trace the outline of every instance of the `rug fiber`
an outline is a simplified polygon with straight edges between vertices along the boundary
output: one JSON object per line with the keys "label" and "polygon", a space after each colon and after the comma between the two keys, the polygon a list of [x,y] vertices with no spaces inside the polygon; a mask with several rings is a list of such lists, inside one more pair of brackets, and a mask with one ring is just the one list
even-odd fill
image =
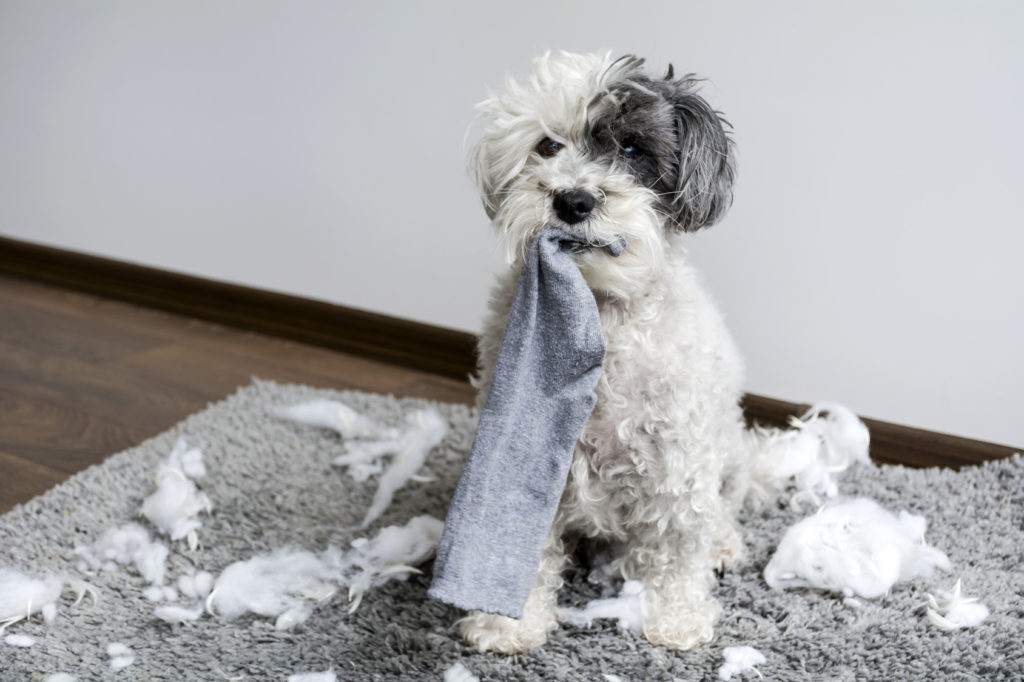
{"label": "rug fiber", "polygon": [[[426,597],[431,565],[405,582],[391,582],[368,593],[355,613],[348,614],[343,593],[317,608],[309,620],[289,631],[275,631],[272,620],[248,615],[231,622],[209,616],[174,627],[152,616],[154,605],[142,598],[143,580],[127,569],[84,576],[102,591],[102,601],[72,606],[72,594],[64,593],[56,621],[47,627],[38,616],[7,631],[34,636],[38,643],[25,649],[0,644],[0,680],[37,680],[60,670],[84,680],[284,680],[292,673],[333,669],[340,680],[438,680],[457,660],[482,680],[605,680],[603,673],[625,680],[716,680],[724,647],[751,645],[768,658],[758,669],[769,680],[1024,680],[1024,578],[1021,574],[1024,532],[1024,459],[1019,456],[960,471],[857,467],[839,481],[843,496],[868,496],[894,512],[902,508],[929,519],[926,541],[949,554],[953,572],[897,585],[887,595],[854,608],[837,596],[811,590],[771,592],[760,574],[786,528],[804,516],[780,501],[744,517],[750,560],[722,577],[716,590],[725,610],[712,645],[683,654],[652,647],[641,637],[602,620],[590,628],[562,627],[542,649],[513,657],[478,653],[462,643],[452,625],[461,613]],[[105,461],[0,518],[1,564],[35,575],[54,572],[77,578],[72,548],[93,542],[103,530],[138,519],[139,504],[153,489],[153,473],[181,433],[203,451],[208,474],[200,485],[213,503],[213,513],[203,519],[197,551],[175,542],[167,566],[172,579],[195,568],[217,574],[230,563],[285,546],[321,551],[425,513],[443,519],[473,435],[475,413],[463,405],[435,404],[453,428],[420,471],[433,478],[409,483],[369,531],[348,530],[359,524],[374,494],[374,478],[360,484],[329,463],[345,450],[337,434],[273,418],[272,408],[318,398],[338,399],[363,413],[397,426],[406,412],[427,402],[258,381],[155,438]],[[980,598],[992,611],[987,621],[975,628],[943,633],[923,615],[927,593],[949,588],[961,577],[966,594]],[[569,568],[562,603],[579,605],[598,596],[583,566]],[[135,663],[117,673],[110,672],[105,646],[122,641],[135,652]]]}

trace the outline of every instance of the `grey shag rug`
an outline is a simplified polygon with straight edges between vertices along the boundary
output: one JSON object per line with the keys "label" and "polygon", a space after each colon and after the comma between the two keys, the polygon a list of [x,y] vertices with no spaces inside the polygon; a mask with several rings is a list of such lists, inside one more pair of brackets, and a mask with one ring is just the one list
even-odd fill
{"label": "grey shag rug", "polygon": [[[101,603],[72,606],[70,593],[60,599],[58,620],[46,627],[38,616],[7,631],[34,636],[38,642],[27,650],[0,644],[0,680],[38,680],[50,672],[65,671],[83,680],[284,680],[292,673],[333,669],[340,680],[438,680],[457,661],[484,680],[601,680],[603,673],[625,680],[715,680],[725,646],[751,645],[768,658],[758,669],[769,680],[1024,680],[1024,575],[1024,459],[1017,457],[960,471],[857,467],[839,482],[843,496],[867,495],[893,511],[904,508],[928,518],[927,541],[950,555],[953,573],[896,585],[890,594],[853,609],[834,595],[808,590],[772,593],[760,574],[785,529],[804,515],[791,511],[781,500],[744,518],[750,553],[748,564],[721,577],[717,592],[725,611],[712,644],[697,651],[678,653],[650,646],[641,636],[619,630],[614,622],[600,621],[590,628],[562,627],[542,649],[513,657],[479,653],[463,644],[452,626],[460,612],[426,597],[431,571],[371,590],[355,613],[348,614],[342,593],[317,608],[309,620],[290,631],[275,631],[272,620],[248,615],[231,622],[209,616],[174,627],[153,617],[154,605],[142,598],[143,580],[127,569],[88,577],[104,594]],[[198,532],[203,546],[192,553],[177,543],[167,564],[172,578],[194,567],[217,573],[234,561],[288,545],[318,551],[331,544],[342,547],[368,533],[342,530],[359,524],[373,495],[375,482],[357,483],[329,463],[343,451],[341,440],[330,432],[285,422],[270,416],[269,409],[315,398],[336,398],[367,414],[397,425],[405,412],[427,402],[258,381],[159,436],[83,472],[0,518],[1,564],[30,573],[58,572],[74,576],[73,547],[92,543],[103,530],[136,519],[141,500],[153,490],[153,473],[181,433],[202,450],[209,473],[200,484],[215,507]],[[442,519],[473,437],[474,413],[462,405],[436,404],[453,429],[424,467],[436,480],[406,485],[370,531],[426,513]],[[926,593],[949,588],[961,576],[965,592],[987,603],[992,613],[980,627],[951,632],[938,631],[924,616]],[[562,601],[578,605],[598,595],[583,566],[570,567]],[[136,662],[118,673],[110,672],[105,647],[115,641],[130,645]],[[740,679],[758,679],[751,671]]]}

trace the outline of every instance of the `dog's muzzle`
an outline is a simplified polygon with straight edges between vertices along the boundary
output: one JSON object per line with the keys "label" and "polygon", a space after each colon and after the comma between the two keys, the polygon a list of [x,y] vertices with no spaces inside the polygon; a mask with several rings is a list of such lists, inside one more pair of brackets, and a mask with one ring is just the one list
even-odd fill
{"label": "dog's muzzle", "polygon": [[559,219],[570,225],[576,224],[587,219],[597,204],[596,198],[588,192],[578,189],[556,191],[554,195],[552,206]]}
{"label": "dog's muzzle", "polygon": [[604,249],[610,256],[617,257],[627,248],[627,243],[624,237],[619,236],[607,241],[592,241],[581,235],[556,228],[552,226],[544,226],[543,230],[549,230],[558,235],[557,240],[560,249],[568,253],[577,254],[596,249]]}

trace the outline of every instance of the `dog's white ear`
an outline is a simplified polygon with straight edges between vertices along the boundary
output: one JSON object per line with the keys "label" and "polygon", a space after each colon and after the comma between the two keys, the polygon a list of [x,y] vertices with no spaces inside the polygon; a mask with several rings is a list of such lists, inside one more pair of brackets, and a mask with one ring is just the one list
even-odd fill
{"label": "dog's white ear", "polygon": [[494,175],[496,171],[490,146],[492,140],[485,134],[481,139],[476,142],[471,154],[472,173],[485,211],[489,219],[493,219],[497,211],[499,203],[497,198],[499,193],[498,182]]}
{"label": "dog's white ear", "polygon": [[672,66],[661,84],[666,97],[672,106],[675,118],[679,167],[672,205],[678,230],[693,231],[712,225],[722,218],[732,203],[732,189],[735,172],[732,142],[727,133],[731,126],[696,91],[697,79],[689,75],[674,81]]}
{"label": "dog's white ear", "polygon": [[[510,126],[507,122],[509,118],[502,97],[491,97],[477,105],[477,121],[481,126],[480,135],[471,152],[472,173],[485,211],[489,219],[493,220],[501,205],[507,197],[511,187],[526,165],[529,150],[540,138],[540,132],[528,126]],[[508,87],[514,89],[515,85],[510,79]]]}

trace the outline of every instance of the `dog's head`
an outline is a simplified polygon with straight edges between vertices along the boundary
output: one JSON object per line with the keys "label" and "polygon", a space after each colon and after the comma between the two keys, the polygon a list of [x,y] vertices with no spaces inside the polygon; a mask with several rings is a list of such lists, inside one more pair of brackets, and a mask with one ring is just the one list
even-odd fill
{"label": "dog's head", "polygon": [[732,202],[733,163],[726,122],[697,94],[695,77],[674,78],[671,67],[662,79],[645,73],[642,58],[563,54],[556,57],[545,55],[536,60],[534,73],[524,83],[509,79],[504,93],[480,104],[486,123],[474,153],[476,175],[485,209],[502,236],[510,262],[521,256],[537,231],[546,223],[580,233],[595,242],[609,242],[620,236],[627,240],[627,251],[616,259],[597,248],[575,256],[591,288],[624,298],[645,290],[648,283],[658,277],[674,235],[708,226],[720,219]]}

